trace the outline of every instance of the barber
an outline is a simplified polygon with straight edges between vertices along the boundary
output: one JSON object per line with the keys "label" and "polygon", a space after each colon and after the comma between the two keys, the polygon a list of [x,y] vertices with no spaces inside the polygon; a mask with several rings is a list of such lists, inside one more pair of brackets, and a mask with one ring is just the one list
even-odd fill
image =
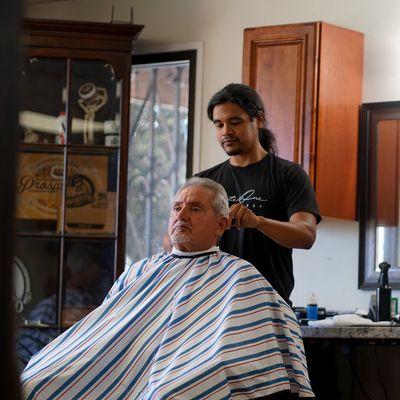
{"label": "barber", "polygon": [[258,93],[248,86],[241,84],[229,84],[214,95],[209,102],[207,112],[215,127],[218,142],[229,157],[226,161],[199,173],[199,177],[207,177],[221,184],[228,193],[230,207],[229,224],[230,228],[224,234],[219,243],[221,250],[240,257],[252,263],[264,276],[285,300],[291,304],[289,298],[294,286],[292,248],[310,249],[316,238],[316,225],[321,219],[313,188],[308,176],[299,165],[278,157],[276,153],[274,136],[266,127],[265,109]]}

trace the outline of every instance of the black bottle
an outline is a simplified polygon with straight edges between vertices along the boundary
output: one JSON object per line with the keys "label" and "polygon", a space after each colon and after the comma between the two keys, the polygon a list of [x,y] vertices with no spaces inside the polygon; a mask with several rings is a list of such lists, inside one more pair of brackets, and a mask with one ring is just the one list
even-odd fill
{"label": "black bottle", "polygon": [[378,282],[378,286],[376,290],[376,321],[391,321],[391,287],[389,286],[388,271],[390,267],[390,264],[386,262],[379,263],[379,269],[381,270],[380,275]]}

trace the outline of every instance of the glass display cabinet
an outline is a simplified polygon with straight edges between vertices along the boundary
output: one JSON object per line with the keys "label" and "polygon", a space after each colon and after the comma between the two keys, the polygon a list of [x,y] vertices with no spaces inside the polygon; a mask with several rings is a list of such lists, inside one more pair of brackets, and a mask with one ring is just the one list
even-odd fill
{"label": "glass display cabinet", "polygon": [[18,158],[16,220],[16,241],[14,262],[15,278],[15,305],[19,320],[17,343],[18,357],[23,364],[44,345],[99,305],[116,278],[123,271],[126,183],[127,147],[129,123],[129,99],[132,43],[143,29],[142,25],[95,23],[42,20],[25,20],[24,32],[25,55],[21,73]]}

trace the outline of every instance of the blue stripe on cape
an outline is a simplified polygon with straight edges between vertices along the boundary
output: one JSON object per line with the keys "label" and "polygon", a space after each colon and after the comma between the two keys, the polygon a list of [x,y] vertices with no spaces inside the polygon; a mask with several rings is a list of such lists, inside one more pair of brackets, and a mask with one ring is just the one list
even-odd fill
{"label": "blue stripe on cape", "polygon": [[24,398],[29,400],[118,399],[157,400],[176,399],[254,399],[287,390],[297,394],[301,397],[313,397],[309,381],[300,329],[293,311],[254,267],[245,261],[222,252],[216,252],[191,258],[177,258],[168,253],[159,254],[138,262],[124,272],[115,283],[101,306],[53,341],[31,359],[21,378]]}

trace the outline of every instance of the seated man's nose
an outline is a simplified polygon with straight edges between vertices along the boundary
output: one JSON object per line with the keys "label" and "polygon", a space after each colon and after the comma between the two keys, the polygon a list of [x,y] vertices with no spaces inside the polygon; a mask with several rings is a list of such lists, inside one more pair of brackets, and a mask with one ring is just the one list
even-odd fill
{"label": "seated man's nose", "polygon": [[229,126],[226,126],[224,130],[224,134],[226,135],[230,135],[234,133],[233,128]]}
{"label": "seated man's nose", "polygon": [[184,218],[187,214],[187,209],[185,208],[181,208],[178,214],[179,219],[180,218]]}

